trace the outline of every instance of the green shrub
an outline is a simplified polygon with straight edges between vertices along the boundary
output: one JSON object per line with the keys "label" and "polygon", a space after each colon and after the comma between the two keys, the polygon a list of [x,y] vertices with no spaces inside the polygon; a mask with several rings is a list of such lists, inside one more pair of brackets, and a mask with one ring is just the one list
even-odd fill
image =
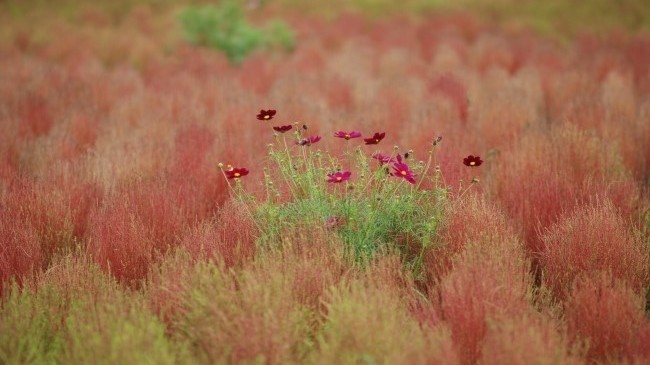
{"label": "green shrub", "polygon": [[172,346],[165,337],[165,327],[158,319],[146,306],[143,300],[138,295],[118,295],[111,300],[99,302],[84,299],[72,301],[66,324],[65,346],[61,354],[61,364],[176,364],[177,360]]}
{"label": "green shrub", "polygon": [[[338,142],[347,145],[346,154],[338,157],[316,148],[315,141],[307,143],[308,137],[303,136],[303,130],[295,130],[293,138],[275,133],[275,143],[269,144],[269,158],[274,166],[271,172],[265,170],[266,199],[259,201],[244,191],[235,170],[224,169],[224,174],[235,181],[231,186],[236,198],[245,204],[259,232],[258,244],[262,247],[275,246],[308,230],[319,230],[344,242],[347,256],[358,263],[363,263],[378,253],[397,250],[402,253],[404,260],[413,270],[415,275],[419,275],[424,250],[439,242],[437,235],[449,191],[442,184],[443,179],[439,168],[435,167],[435,151],[439,139],[434,142],[424,161],[417,161],[413,152],[400,153],[396,147],[390,155],[383,155],[386,160],[382,163],[362,151],[366,148],[350,146],[357,143],[351,139]],[[331,181],[337,172],[347,175],[339,181]],[[401,165],[410,172],[402,174],[396,168]]]}
{"label": "green shrub", "polygon": [[268,49],[279,48],[287,50],[293,50],[295,43],[294,33],[290,27],[280,20],[274,20],[264,27],[254,27],[246,21],[244,11],[239,4],[232,2],[226,2],[218,6],[189,7],[182,12],[179,18],[189,42],[199,46],[211,47],[224,53],[230,61],[237,64],[242,62],[249,54],[258,49]]}
{"label": "green shrub", "polygon": [[54,307],[63,305],[63,298],[51,287],[45,287],[37,292],[26,289],[21,290],[15,285],[0,304],[0,364],[49,364],[53,363],[61,348],[62,343],[59,328],[60,319],[56,315],[56,311]]}

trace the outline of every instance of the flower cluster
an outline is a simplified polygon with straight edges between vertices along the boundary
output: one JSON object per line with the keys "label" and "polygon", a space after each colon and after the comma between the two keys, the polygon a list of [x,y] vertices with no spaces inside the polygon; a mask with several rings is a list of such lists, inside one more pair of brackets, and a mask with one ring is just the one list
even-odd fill
{"label": "flower cluster", "polygon": [[[372,155],[372,158],[377,160],[382,165],[391,165],[392,171],[386,170],[389,175],[394,177],[401,178],[411,184],[416,184],[416,174],[405,161],[413,151],[409,151],[403,155],[398,154],[394,156],[387,155],[377,152]],[[327,182],[332,183],[339,183],[351,180],[352,171],[339,171],[327,175]],[[235,168],[229,165],[224,172],[226,179],[238,179],[249,174],[248,168]],[[301,146],[309,146],[320,141],[321,137],[317,135],[302,137],[297,130],[296,134],[298,138],[295,144]],[[362,137],[362,133],[358,131],[335,131],[334,137],[348,140]],[[366,145],[377,145],[385,138],[386,132],[376,132],[371,137],[363,139]],[[477,167],[482,165],[483,161],[479,156],[470,155],[463,159],[463,164],[469,167]],[[263,109],[257,114],[256,119],[265,121],[270,120],[278,113],[273,109],[265,110]],[[292,130],[292,125],[287,125],[273,126],[273,130],[279,133],[284,133]],[[433,141],[432,146],[434,147],[441,142],[443,137],[439,136]],[[306,130],[307,126],[303,124],[303,129]],[[223,168],[222,163],[218,167]]]}

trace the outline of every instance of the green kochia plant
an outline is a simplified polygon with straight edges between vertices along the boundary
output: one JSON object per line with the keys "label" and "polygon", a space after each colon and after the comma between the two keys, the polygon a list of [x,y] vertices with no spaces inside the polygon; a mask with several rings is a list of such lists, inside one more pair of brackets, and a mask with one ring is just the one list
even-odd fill
{"label": "green kochia plant", "polygon": [[179,19],[185,31],[187,39],[194,44],[213,48],[222,52],[234,63],[240,63],[252,52],[260,48],[281,48],[287,50],[293,50],[295,43],[294,31],[281,20],[274,20],[263,27],[254,27],[246,21],[244,11],[239,4],[232,2],[226,2],[218,6],[187,7],[180,15]]}
{"label": "green kochia plant", "polygon": [[346,151],[339,157],[316,148],[320,136],[304,136],[305,129],[294,129],[292,138],[285,134],[292,126],[274,127],[279,133],[274,133],[275,139],[269,146],[269,161],[274,168],[264,170],[266,197],[261,203],[243,191],[235,169],[225,170],[224,174],[236,182],[231,186],[237,198],[245,204],[259,231],[258,244],[263,247],[276,246],[288,236],[300,236],[305,231],[320,230],[343,241],[350,258],[362,263],[379,252],[399,250],[417,275],[420,271],[423,253],[426,248],[439,243],[437,236],[449,194],[443,183],[442,171],[435,164],[435,153],[440,141],[440,137],[433,142],[426,161],[415,162],[413,151],[401,154],[396,146],[390,155],[374,154],[370,156],[363,151],[369,147],[351,146],[355,133],[360,137],[360,132],[337,132],[335,136],[345,139]]}

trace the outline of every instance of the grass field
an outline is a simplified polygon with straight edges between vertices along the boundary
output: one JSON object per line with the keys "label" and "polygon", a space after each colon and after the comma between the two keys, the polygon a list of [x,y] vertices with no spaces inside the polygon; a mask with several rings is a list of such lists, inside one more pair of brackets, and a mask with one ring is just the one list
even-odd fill
{"label": "grass field", "polygon": [[650,364],[650,7],[646,1],[525,1],[361,0],[245,2],[226,18],[243,20],[223,27],[228,36],[200,33],[203,20],[186,9],[222,9],[226,5],[205,1],[0,1],[0,364]]}

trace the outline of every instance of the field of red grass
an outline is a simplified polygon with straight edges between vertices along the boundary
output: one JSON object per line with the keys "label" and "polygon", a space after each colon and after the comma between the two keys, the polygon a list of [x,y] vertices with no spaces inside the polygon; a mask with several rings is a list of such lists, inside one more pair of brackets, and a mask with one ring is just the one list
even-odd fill
{"label": "field of red grass", "polygon": [[[289,53],[254,53],[240,65],[231,65],[221,53],[185,43],[173,12],[142,6],[129,9],[119,20],[101,8],[87,7],[72,21],[52,15],[38,28],[31,28],[27,20],[5,16],[0,35],[0,364],[199,364],[232,363],[301,364],[650,364],[650,34],[634,31],[576,35],[563,42],[520,28],[505,27],[461,13],[371,19],[351,13],[326,20],[270,6],[268,12],[281,17],[296,30],[296,49]],[[302,226],[286,233],[274,249],[260,247],[258,226],[242,203],[233,197],[217,163],[245,166],[251,171],[241,182],[250,194],[264,200],[264,168],[270,166],[267,145],[274,140],[268,124],[255,118],[260,109],[277,109],[274,123],[307,125],[309,133],[324,136],[318,148],[340,152],[342,144],[331,135],[337,130],[386,131],[380,149],[413,150],[414,161],[425,160],[432,141],[443,136],[435,158],[450,194],[435,243],[422,251],[421,272],[410,271],[399,252],[388,250],[363,263],[348,260],[341,240],[323,227]],[[485,163],[473,169],[463,165],[463,157],[480,154]],[[479,181],[468,194],[457,194],[475,178]],[[264,19],[264,8],[250,11],[252,19]]]}

